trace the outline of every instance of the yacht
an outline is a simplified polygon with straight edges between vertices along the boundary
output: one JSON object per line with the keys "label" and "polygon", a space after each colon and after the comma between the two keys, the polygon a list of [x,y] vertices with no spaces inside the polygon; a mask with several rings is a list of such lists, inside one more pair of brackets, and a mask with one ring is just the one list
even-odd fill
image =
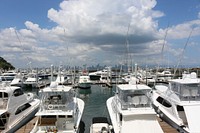
{"label": "yacht", "polygon": [[14,79],[17,74],[14,70],[10,70],[10,71],[5,72],[0,75],[0,80],[1,82],[5,82],[9,83]]}
{"label": "yacht", "polygon": [[163,133],[163,131],[159,124],[157,120],[157,115],[152,106],[151,105],[151,101],[150,99],[151,93],[150,93],[152,89],[146,85],[140,84],[136,84],[131,83],[133,84],[125,84],[117,85],[116,88],[116,94],[112,97],[108,99],[106,103],[110,117],[113,127],[115,133]]}
{"label": "yacht", "polygon": [[78,86],[79,88],[83,89],[87,89],[91,88],[91,84],[90,77],[86,75],[81,75],[80,77],[79,75]]}
{"label": "yacht", "polygon": [[95,117],[92,119],[92,123],[90,127],[90,133],[112,133],[112,125],[110,125],[107,118],[105,117]]}
{"label": "yacht", "polygon": [[173,78],[174,74],[172,74],[170,70],[165,70],[161,72],[157,72],[156,76],[157,75],[156,79],[157,77],[157,81],[169,82],[167,81],[170,80]]}
{"label": "yacht", "polygon": [[111,71],[111,67],[106,67],[102,70],[97,71],[93,72],[91,72],[87,75],[89,75],[91,80],[100,80],[101,77],[108,77],[109,73],[110,75],[114,75],[115,74]]}
{"label": "yacht", "polygon": [[79,132],[80,124],[84,108],[84,101],[76,97],[74,89],[70,86],[67,86],[61,85],[56,82],[51,82],[50,86],[47,87],[39,91],[39,94],[41,98],[40,108],[38,112],[36,114],[37,120],[34,127],[31,132],[32,133],[58,132],[61,133],[77,133]]}
{"label": "yacht", "polygon": [[30,93],[25,94],[20,87],[14,86],[10,86],[5,84],[1,84],[0,87],[0,132],[3,133],[12,133],[16,131],[25,124],[33,118],[38,110],[39,104],[40,103],[39,99],[34,98],[34,94]]}
{"label": "yacht", "polygon": [[42,81],[40,80],[42,79],[38,77],[37,73],[29,73],[27,78],[24,82],[24,85],[34,87],[38,87],[39,83],[40,85]]}
{"label": "yacht", "polygon": [[14,78],[11,82],[10,85],[13,86],[18,86],[23,87],[24,81],[24,77],[21,73],[17,73]]}
{"label": "yacht", "polygon": [[200,118],[200,112],[199,114],[200,106],[200,79],[196,77],[198,76],[193,72],[189,74],[184,73],[180,79],[176,79],[170,80],[168,84],[156,84],[155,86],[155,90],[153,90],[152,98],[155,109],[161,118],[167,122],[181,132],[185,132],[198,133],[200,132],[200,127],[198,122]]}

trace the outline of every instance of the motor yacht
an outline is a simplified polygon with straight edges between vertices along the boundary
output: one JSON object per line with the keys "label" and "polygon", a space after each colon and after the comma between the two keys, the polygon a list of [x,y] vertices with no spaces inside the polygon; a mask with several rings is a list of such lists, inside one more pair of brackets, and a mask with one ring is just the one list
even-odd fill
{"label": "motor yacht", "polygon": [[168,84],[156,84],[155,86],[155,90],[153,90],[152,98],[154,107],[157,112],[161,118],[177,129],[178,131],[182,132],[199,133],[200,131],[200,127],[198,122],[200,118],[200,112],[199,114],[200,106],[200,79],[196,77],[198,76],[193,72],[189,74],[185,73],[182,76],[182,78],[170,80]]}
{"label": "motor yacht", "polygon": [[113,127],[115,133],[163,133],[162,129],[159,124],[157,120],[157,116],[156,113],[151,105],[151,102],[150,97],[151,93],[150,93],[152,89],[146,85],[140,84],[136,84],[136,80],[134,85],[133,83],[130,84],[125,84],[117,85],[116,88],[116,94],[112,97],[108,99],[106,103],[110,117]]}
{"label": "motor yacht", "polygon": [[89,76],[85,75],[81,75],[80,77],[79,75],[78,86],[79,88],[83,89],[87,89],[91,88],[91,84],[92,84]]}
{"label": "motor yacht", "polygon": [[25,124],[33,118],[38,110],[39,104],[39,99],[34,98],[34,94],[30,93],[23,93],[22,89],[20,87],[14,86],[10,86],[5,84],[1,84],[0,87],[0,132],[3,133],[12,133],[16,131]]}
{"label": "motor yacht", "polygon": [[32,133],[56,132],[63,133],[77,133],[79,132],[80,124],[84,108],[84,101],[76,97],[76,94],[72,86],[68,86],[62,85],[56,82],[51,82],[50,86],[46,87],[38,92],[41,98],[40,108],[38,112],[36,114],[37,120],[34,127],[31,132]]}

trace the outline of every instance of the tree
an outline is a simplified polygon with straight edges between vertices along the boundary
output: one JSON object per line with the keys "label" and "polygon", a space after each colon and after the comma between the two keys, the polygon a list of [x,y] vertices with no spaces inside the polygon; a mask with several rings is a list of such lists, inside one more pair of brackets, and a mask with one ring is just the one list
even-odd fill
{"label": "tree", "polygon": [[0,69],[7,70],[11,69],[15,69],[15,67],[13,66],[8,62],[1,57],[0,58]]}

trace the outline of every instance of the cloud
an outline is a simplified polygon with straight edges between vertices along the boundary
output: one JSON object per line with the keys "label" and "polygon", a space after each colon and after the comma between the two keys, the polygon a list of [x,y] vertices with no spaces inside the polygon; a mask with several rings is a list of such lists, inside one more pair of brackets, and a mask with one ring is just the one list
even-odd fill
{"label": "cloud", "polygon": [[[194,20],[171,26],[167,29],[159,29],[158,24],[158,18],[163,17],[164,13],[154,9],[157,3],[156,0],[100,0],[64,0],[60,5],[59,9],[54,9],[52,8],[48,10],[48,17],[50,21],[55,23],[55,27],[48,28],[43,28],[38,24],[27,20],[25,23],[26,28],[17,30],[16,28],[8,28],[0,31],[0,51],[4,54],[20,55],[21,59],[17,58],[20,61],[27,58],[33,62],[32,64],[51,63],[58,63],[59,60],[66,62],[67,58],[74,59],[74,63],[81,64],[85,64],[85,61],[97,60],[96,62],[104,61],[105,62],[114,61],[118,62],[117,57],[126,55],[127,49],[127,44],[129,47],[129,51],[135,61],[147,60],[145,58],[154,58],[160,56],[166,30],[168,29],[167,40],[165,40],[168,44],[171,40],[187,38],[192,28],[193,30],[192,36],[198,36],[200,32],[200,20]],[[174,55],[179,54],[169,45],[169,50]],[[13,57],[12,61],[14,61]]]}
{"label": "cloud", "polygon": [[163,33],[167,31],[165,30],[168,30],[167,34],[167,38],[170,39],[181,39],[188,38],[191,31],[192,33],[191,37],[192,36],[196,36],[200,35],[200,20],[198,19],[194,20],[193,20],[181,23],[182,24],[174,25],[171,26],[167,29],[160,29],[160,31],[158,32],[165,34]]}
{"label": "cloud", "polygon": [[[164,15],[162,12],[153,10],[156,4],[156,0],[138,0],[134,1],[130,0],[118,0],[114,1],[110,0],[104,0],[100,1],[96,0],[91,1],[89,0],[84,0],[80,1],[79,0],[75,1],[63,1],[60,5],[60,9],[58,10],[53,9],[53,8],[48,11],[48,16],[50,20],[56,23],[61,27],[65,28],[66,36],[71,41],[75,43],[84,44],[92,44],[97,46],[103,49],[105,45],[112,45],[114,51],[117,44],[117,47],[124,47],[126,40],[126,36],[129,23],[130,25],[128,38],[130,45],[142,45],[148,42],[151,42],[159,39],[160,36],[157,30],[158,26],[157,22],[153,20]],[[141,51],[142,49],[138,50]]]}

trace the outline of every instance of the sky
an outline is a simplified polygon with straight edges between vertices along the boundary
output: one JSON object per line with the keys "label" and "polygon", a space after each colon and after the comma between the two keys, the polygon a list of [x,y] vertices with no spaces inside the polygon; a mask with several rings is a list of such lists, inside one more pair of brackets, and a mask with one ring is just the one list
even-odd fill
{"label": "sky", "polygon": [[27,0],[1,0],[0,9],[0,56],[5,59],[17,68],[38,67],[49,67],[55,65],[83,66],[85,64],[88,66],[100,64],[109,66],[120,65],[130,64],[134,64],[152,66],[190,66],[199,67],[200,65],[200,6],[200,0],[111,0]]}

